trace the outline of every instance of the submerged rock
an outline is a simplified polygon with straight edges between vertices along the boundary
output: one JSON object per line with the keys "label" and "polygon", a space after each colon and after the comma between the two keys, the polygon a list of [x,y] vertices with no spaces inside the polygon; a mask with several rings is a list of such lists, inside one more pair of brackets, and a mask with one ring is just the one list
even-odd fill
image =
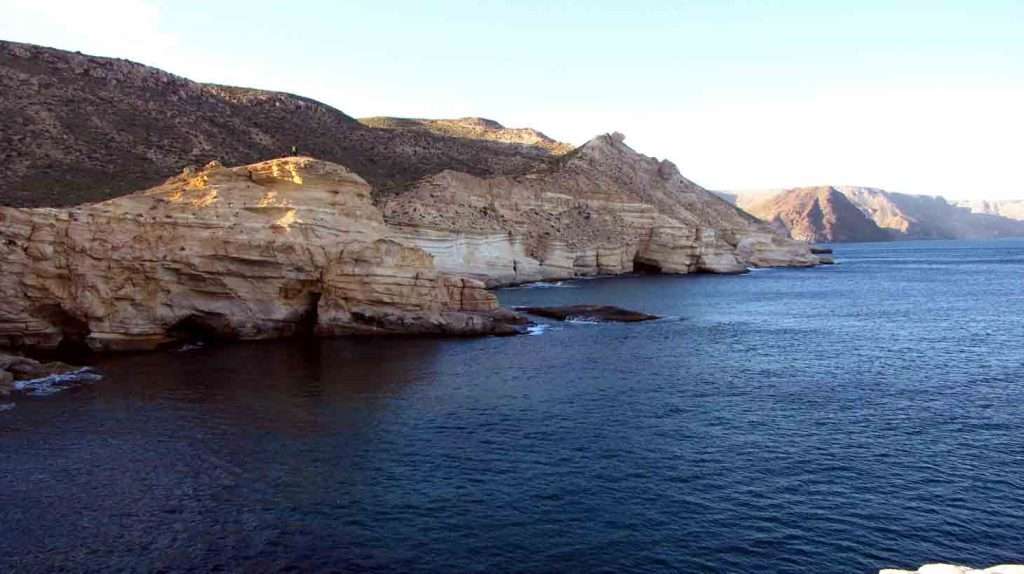
{"label": "submerged rock", "polygon": [[529,307],[517,307],[516,310],[532,315],[564,321],[571,320],[602,322],[639,322],[660,319],[658,316],[607,305],[571,305],[567,306]]}
{"label": "submerged rock", "polygon": [[[0,352],[0,397],[9,396],[14,390],[33,395],[47,395],[82,382],[98,380],[102,377],[90,368],[79,367],[56,361],[50,362],[42,362],[23,356]],[[1,404],[0,410],[4,410]]]}
{"label": "submerged rock", "polygon": [[57,361],[44,363],[27,357],[0,352],[0,384],[5,382],[12,383],[16,381],[37,379],[76,371],[82,368]]}

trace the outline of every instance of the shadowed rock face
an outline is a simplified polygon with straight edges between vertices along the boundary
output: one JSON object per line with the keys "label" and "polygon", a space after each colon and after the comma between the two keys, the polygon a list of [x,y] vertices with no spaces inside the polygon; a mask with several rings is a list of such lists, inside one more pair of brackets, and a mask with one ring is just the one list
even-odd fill
{"label": "shadowed rock face", "polygon": [[607,305],[572,305],[568,306],[530,307],[517,307],[516,310],[527,314],[564,321],[571,320],[602,322],[640,322],[660,319],[658,316]]}
{"label": "shadowed rock face", "polygon": [[391,333],[453,335],[515,334],[524,321],[499,307],[496,298],[478,281],[437,272],[429,253],[394,241],[377,208],[371,203],[369,184],[344,167],[307,158],[287,158],[231,169],[213,163],[200,171],[189,171],[161,186],[110,201],[68,209],[0,209],[0,345],[52,348],[73,337],[98,350],[149,349],[176,339],[200,335],[234,339],[256,339],[310,333],[325,335]]}

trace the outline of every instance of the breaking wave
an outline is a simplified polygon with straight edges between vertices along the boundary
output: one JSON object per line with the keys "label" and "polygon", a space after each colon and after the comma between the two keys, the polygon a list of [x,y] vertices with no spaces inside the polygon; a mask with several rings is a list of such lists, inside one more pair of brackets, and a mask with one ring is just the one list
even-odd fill
{"label": "breaking wave", "polygon": [[14,382],[14,389],[30,396],[47,396],[81,384],[94,382],[103,379],[102,375],[87,367],[74,371],[36,379],[18,381]]}

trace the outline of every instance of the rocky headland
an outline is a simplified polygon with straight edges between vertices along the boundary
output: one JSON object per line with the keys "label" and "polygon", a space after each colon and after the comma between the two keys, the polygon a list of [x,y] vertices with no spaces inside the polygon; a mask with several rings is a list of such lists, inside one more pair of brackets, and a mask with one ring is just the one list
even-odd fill
{"label": "rocky headland", "polygon": [[[501,307],[487,288],[535,281],[630,273],[742,273],[750,267],[818,265],[825,258],[683,177],[671,162],[646,156],[627,147],[621,134],[602,134],[577,149],[530,129],[511,129],[484,119],[433,120],[374,118],[358,121],[321,103],[287,94],[196,83],[140,64],[0,41],[0,111],[12,119],[0,128],[0,149],[7,168],[0,177],[0,249],[0,346],[40,348],[76,343],[103,351],[149,349],[187,338],[257,339],[295,335],[408,334],[449,335],[516,334],[528,321]],[[206,158],[226,160],[188,169],[152,186],[170,171]],[[294,146],[312,156],[281,157]]]}
{"label": "rocky headland", "polygon": [[0,345],[51,348],[67,340],[81,341],[94,350],[148,350],[177,339],[202,336],[236,339],[255,339],[295,335],[305,331],[325,335],[386,333],[447,334],[515,334],[522,320],[502,309],[480,281],[438,272],[427,252],[395,241],[370,196],[370,187],[362,178],[339,165],[306,158],[286,158],[230,169],[217,164],[185,173],[155,188],[108,201],[71,208],[0,208],[0,263],[6,271],[0,278]]}

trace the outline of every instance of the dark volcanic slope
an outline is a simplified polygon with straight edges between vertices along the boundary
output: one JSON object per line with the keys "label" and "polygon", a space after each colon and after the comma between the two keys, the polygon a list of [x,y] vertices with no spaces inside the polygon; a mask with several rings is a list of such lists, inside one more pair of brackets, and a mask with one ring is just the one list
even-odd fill
{"label": "dark volcanic slope", "polygon": [[233,166],[285,155],[296,145],[300,153],[343,164],[366,178],[377,189],[386,191],[445,169],[453,169],[478,175],[517,174],[539,168],[553,154],[543,147],[446,135],[424,130],[380,129],[366,126],[334,108],[309,99],[285,93],[203,84],[125,60],[95,57],[45,47],[0,41],[0,165],[0,205],[31,206],[60,206],[100,200],[154,185],[188,166],[218,160]]}

